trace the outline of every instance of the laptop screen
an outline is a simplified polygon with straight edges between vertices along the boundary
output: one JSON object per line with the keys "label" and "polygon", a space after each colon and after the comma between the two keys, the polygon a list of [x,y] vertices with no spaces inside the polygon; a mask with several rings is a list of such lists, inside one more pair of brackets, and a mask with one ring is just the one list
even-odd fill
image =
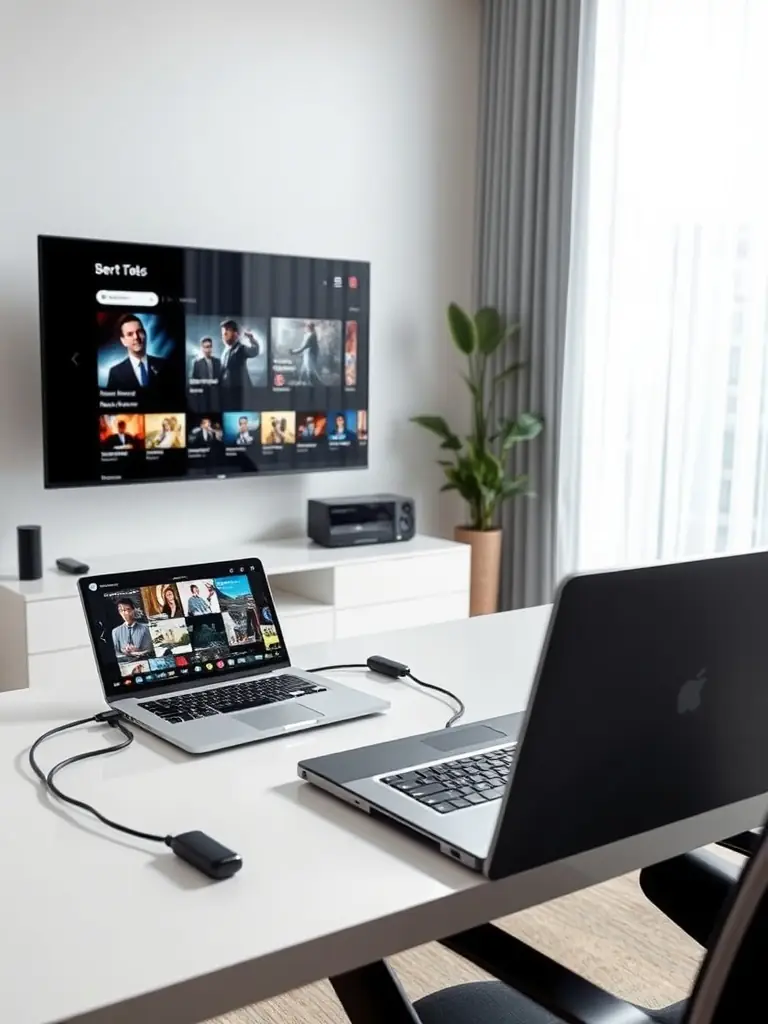
{"label": "laptop screen", "polygon": [[106,697],[139,696],[142,689],[188,682],[195,683],[287,663],[287,653],[264,570],[257,559],[242,563],[214,563],[81,578],[79,585]]}

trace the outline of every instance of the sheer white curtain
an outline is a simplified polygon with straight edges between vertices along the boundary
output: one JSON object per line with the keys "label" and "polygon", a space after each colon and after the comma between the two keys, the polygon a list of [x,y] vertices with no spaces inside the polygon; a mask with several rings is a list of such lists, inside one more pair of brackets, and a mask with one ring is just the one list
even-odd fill
{"label": "sheer white curtain", "polygon": [[768,545],[768,0],[583,0],[591,34],[582,51],[571,277],[566,352],[559,506],[558,573]]}

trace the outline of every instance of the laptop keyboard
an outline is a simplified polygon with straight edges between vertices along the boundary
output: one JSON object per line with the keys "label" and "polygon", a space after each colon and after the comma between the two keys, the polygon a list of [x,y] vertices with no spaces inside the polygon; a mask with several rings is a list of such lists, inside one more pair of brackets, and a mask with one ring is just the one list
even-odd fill
{"label": "laptop keyboard", "polygon": [[500,799],[504,794],[517,744],[422,768],[405,773],[381,778],[381,782],[403,793],[438,812],[443,814]]}
{"label": "laptop keyboard", "polygon": [[298,697],[324,692],[327,688],[297,677],[285,674],[262,679],[249,680],[215,688],[191,691],[161,699],[142,702],[141,707],[169,723],[181,723],[220,714],[228,714],[290,700]]}

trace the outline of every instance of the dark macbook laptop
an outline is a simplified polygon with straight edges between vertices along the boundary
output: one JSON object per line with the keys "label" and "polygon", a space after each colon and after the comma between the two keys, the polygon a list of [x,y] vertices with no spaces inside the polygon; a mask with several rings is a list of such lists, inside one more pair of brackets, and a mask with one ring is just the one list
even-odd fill
{"label": "dark macbook laptop", "polygon": [[79,587],[106,701],[132,722],[191,753],[202,753],[359,717],[388,709],[388,702],[292,666],[264,569],[255,557],[244,564],[226,562],[161,568],[80,578]]}
{"label": "dark macbook laptop", "polygon": [[298,775],[366,812],[387,818],[437,843],[443,853],[494,878],[529,869],[768,792],[768,553],[763,552],[572,577],[561,585],[553,609],[527,711],[300,762]]}

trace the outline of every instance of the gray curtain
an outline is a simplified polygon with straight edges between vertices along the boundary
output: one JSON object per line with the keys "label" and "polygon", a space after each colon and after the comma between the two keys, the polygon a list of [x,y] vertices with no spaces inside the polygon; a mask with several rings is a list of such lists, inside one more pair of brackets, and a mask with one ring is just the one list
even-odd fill
{"label": "gray curtain", "polygon": [[[530,365],[507,384],[499,398],[499,412],[507,417],[527,410],[545,416],[545,430],[535,441],[517,446],[513,464],[515,471],[528,473],[536,498],[514,498],[503,507],[501,524],[505,532],[500,604],[504,609],[550,602],[554,588],[558,449],[567,297],[581,1],[577,0],[484,0],[477,214],[476,295],[478,305],[495,304],[510,321],[522,324],[518,347]],[[510,349],[496,357],[498,371],[510,360]]]}

